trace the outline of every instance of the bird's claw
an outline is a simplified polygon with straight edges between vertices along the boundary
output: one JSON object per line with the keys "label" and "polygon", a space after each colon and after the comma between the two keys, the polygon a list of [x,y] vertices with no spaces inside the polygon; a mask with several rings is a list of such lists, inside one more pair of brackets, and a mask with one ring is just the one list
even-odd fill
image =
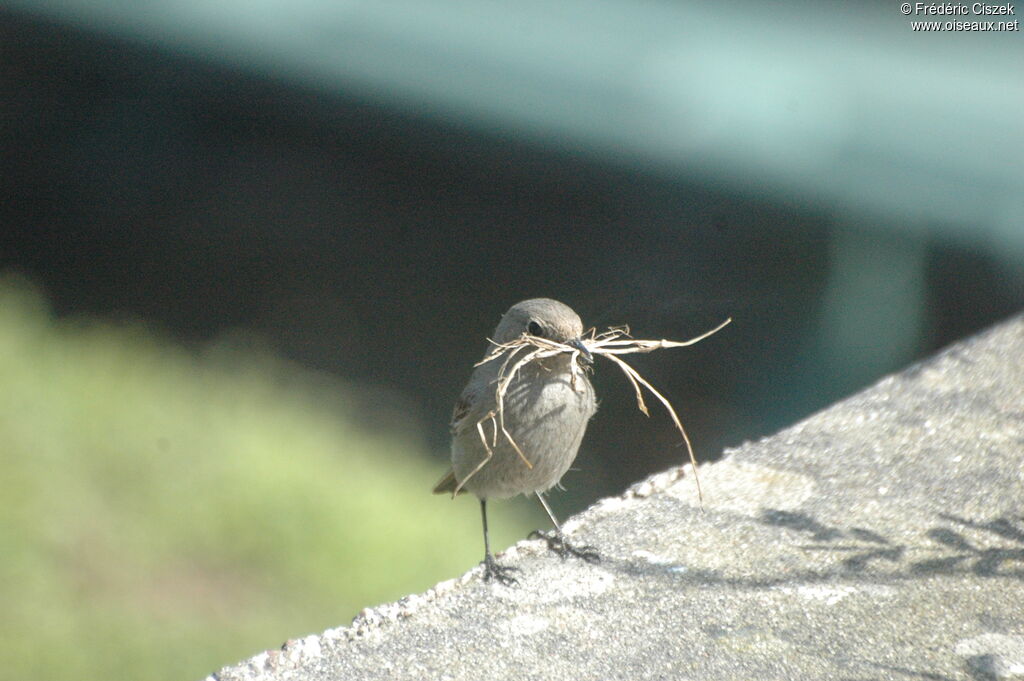
{"label": "bird's claw", "polygon": [[499,565],[491,556],[487,556],[483,563],[484,569],[484,581],[489,582],[492,578],[504,586],[512,586],[518,584],[518,580],[513,577],[511,573],[520,571],[519,568]]}

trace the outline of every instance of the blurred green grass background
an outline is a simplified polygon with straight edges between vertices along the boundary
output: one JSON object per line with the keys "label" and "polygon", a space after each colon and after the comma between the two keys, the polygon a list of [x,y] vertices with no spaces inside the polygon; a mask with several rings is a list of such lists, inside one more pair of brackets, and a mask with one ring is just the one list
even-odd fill
{"label": "blurred green grass background", "polygon": [[[4,650],[0,679],[130,678],[196,680],[221,667],[301,635],[348,623],[361,608],[428,588],[437,581],[459,575],[479,561],[482,551],[476,500],[452,500],[429,494],[444,465],[428,457],[412,428],[381,428],[359,415],[357,387],[311,372],[261,351],[222,342],[200,351],[187,350],[136,324],[54,318],[40,292],[14,276],[0,276],[0,561],[0,641]],[[494,546],[503,547],[522,537],[537,520],[523,503],[504,505],[492,524]]]}

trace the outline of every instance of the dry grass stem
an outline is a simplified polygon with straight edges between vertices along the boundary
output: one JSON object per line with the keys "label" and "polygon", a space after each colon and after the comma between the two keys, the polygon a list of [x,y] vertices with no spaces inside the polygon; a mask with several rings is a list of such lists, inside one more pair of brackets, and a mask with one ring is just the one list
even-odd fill
{"label": "dry grass stem", "polygon": [[[521,369],[529,363],[565,353],[569,354],[573,385],[584,368],[578,363],[581,352],[578,348],[547,339],[524,334],[511,342],[498,344],[492,341],[493,349],[477,366],[505,357],[500,368],[495,388],[496,408],[478,421],[477,428],[487,453],[486,457],[459,485],[456,492],[491,459],[499,430],[529,469],[533,465],[506,429],[504,422],[504,399],[508,389]],[[604,356],[620,367],[634,389],[639,410],[649,417],[649,411],[643,398],[644,387],[662,403],[682,437],[692,466],[700,504],[703,505],[703,494],[698,475],[696,458],[688,435],[671,403],[631,366],[621,359],[619,355],[651,352],[658,349],[690,346],[712,335],[731,322],[730,317],[711,330],[686,341],[634,339],[630,337],[628,326],[613,327],[599,334],[592,329],[588,338],[583,338],[583,344],[592,355]],[[489,445],[482,424],[490,419],[492,425],[492,437]]]}

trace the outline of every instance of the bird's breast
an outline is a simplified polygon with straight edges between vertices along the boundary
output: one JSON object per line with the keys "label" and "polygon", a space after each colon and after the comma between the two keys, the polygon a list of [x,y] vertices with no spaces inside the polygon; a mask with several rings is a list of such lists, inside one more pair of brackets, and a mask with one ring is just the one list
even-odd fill
{"label": "bird's breast", "polygon": [[491,451],[490,458],[474,473],[475,468],[489,456],[477,429],[469,429],[453,441],[453,460],[456,476],[461,480],[468,478],[465,487],[483,497],[505,497],[545,490],[556,484],[575,459],[588,422],[597,408],[593,388],[586,376],[581,372],[574,377],[570,372],[555,373],[539,370],[535,372],[525,372],[510,384],[503,397],[500,418],[484,421],[482,428]]}

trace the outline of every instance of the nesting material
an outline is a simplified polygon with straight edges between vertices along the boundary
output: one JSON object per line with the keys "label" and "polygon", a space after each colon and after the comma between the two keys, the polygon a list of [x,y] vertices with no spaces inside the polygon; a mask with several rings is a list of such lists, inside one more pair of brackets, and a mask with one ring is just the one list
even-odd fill
{"label": "nesting material", "polygon": [[[493,349],[477,366],[504,358],[495,386],[496,408],[477,421],[476,428],[489,458],[500,434],[513,447],[525,466],[532,468],[533,464],[511,436],[504,424],[504,396],[518,373],[528,363],[564,353],[572,355],[570,363],[574,388],[577,379],[586,368],[580,364],[580,357],[583,353],[579,348],[540,337],[524,334],[509,343],[492,343]],[[627,326],[613,327],[601,333],[592,328],[588,336],[582,339],[582,344],[591,355],[604,357],[618,365],[634,389],[639,410],[649,417],[649,411],[643,396],[644,387],[661,402],[671,417],[685,444],[693,470],[699,501],[703,504],[703,495],[697,471],[696,460],[690,440],[675,410],[669,401],[632,367],[619,357],[622,355],[651,352],[658,349],[690,346],[714,334],[732,321],[730,317],[714,328],[696,337],[685,341],[633,339]],[[471,476],[467,476],[457,487],[456,494]]]}

